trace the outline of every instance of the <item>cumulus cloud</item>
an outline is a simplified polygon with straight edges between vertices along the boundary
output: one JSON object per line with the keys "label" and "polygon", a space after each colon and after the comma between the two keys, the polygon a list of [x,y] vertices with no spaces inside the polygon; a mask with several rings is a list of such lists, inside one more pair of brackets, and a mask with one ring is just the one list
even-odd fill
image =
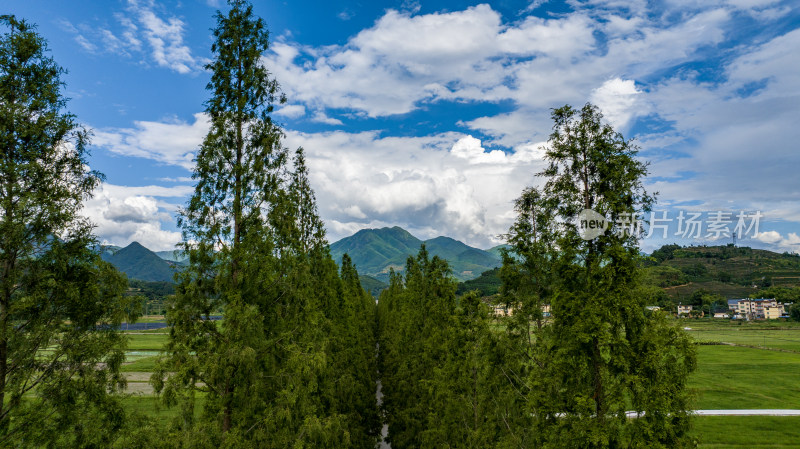
{"label": "cumulus cloud", "polygon": [[[651,168],[654,175],[665,178],[675,177],[678,181],[656,183],[663,196],[682,201],[698,200],[706,208],[735,203],[739,209],[764,209],[767,219],[800,222],[800,193],[797,189],[795,169],[800,163],[797,144],[800,139],[800,129],[795,125],[800,109],[800,64],[794,56],[800,45],[800,30],[795,30],[758,45],[748,48],[724,67],[727,78],[723,83],[714,84],[676,76],[663,81],[647,94],[650,109],[656,111],[661,118],[670,124],[670,129],[661,135],[671,142],[667,148],[679,148],[686,156],[656,161]],[[695,173],[688,180],[681,173]],[[658,140],[659,134],[654,133],[650,137]]]}
{"label": "cumulus cloud", "polygon": [[272,53],[264,57],[292,98],[318,108],[346,108],[371,117],[406,113],[415,109],[420,102],[447,99],[500,100],[514,97],[513,90],[503,82],[522,66],[515,64],[505,65],[499,58],[546,56],[567,60],[591,49],[594,38],[586,18],[579,16],[548,20],[530,17],[518,26],[508,27],[502,24],[500,14],[484,3],[461,11],[421,15],[390,10],[371,27],[360,32],[342,46],[312,48],[286,42],[275,42]]}
{"label": "cumulus cloud", "polygon": [[99,129],[95,131],[93,143],[98,146],[120,155],[146,158],[167,164],[180,166],[190,170],[194,167],[193,159],[195,153],[209,129],[209,123],[207,118],[203,113],[194,114],[194,123],[189,123],[177,120],[170,122],[146,121],[134,121],[134,128]]}
{"label": "cumulus cloud", "polygon": [[[750,13],[765,21],[780,20],[782,3],[763,0],[731,0],[725,4],[675,0],[656,6],[643,1],[594,0],[571,3],[575,11],[546,18],[527,16],[509,23],[487,4],[446,12],[418,15],[418,8],[386,11],[376,22],[341,45],[312,47],[284,39],[274,43],[263,59],[293,102],[275,111],[278,116],[340,127],[338,131],[311,133],[287,130],[288,147],[305,146],[320,209],[333,240],[365,227],[400,224],[424,237],[446,234],[483,247],[493,242],[491,237],[505,231],[513,218],[512,200],[542,167],[542,148],[551,129],[550,108],[594,101],[618,130],[637,130],[643,158],[653,161],[648,189],[660,191],[663,205],[690,203],[699,210],[765,210],[765,219],[800,222],[800,194],[795,185],[800,127],[795,126],[800,109],[800,30],[765,32],[756,39],[737,35],[738,20]],[[111,151],[187,168],[209,124],[201,113],[191,123],[138,121],[130,128],[98,130],[95,142]],[[398,138],[388,130],[349,132],[341,128],[353,121],[382,124],[437,102],[502,102],[501,112],[441,125],[446,132]],[[181,64],[191,68],[179,37],[186,25],[155,8],[152,2],[132,2],[129,13],[148,9],[153,15],[129,14],[131,21],[125,27],[143,48],[155,49],[149,36],[161,36],[163,63],[177,71]],[[141,197],[108,204],[104,212],[130,223],[141,220],[153,194],[128,194]],[[786,247],[794,237],[765,229],[760,242]],[[118,32],[119,45],[134,45]],[[708,60],[709,53],[723,56],[721,62]],[[706,63],[713,76],[697,69]]]}
{"label": "cumulus cloud", "polygon": [[790,232],[785,236],[778,232],[774,231],[760,232],[756,238],[756,239],[764,243],[768,244],[770,248],[781,252],[800,253],[800,235],[794,232]]}
{"label": "cumulus cloud", "polygon": [[636,87],[634,81],[630,80],[624,80],[620,78],[615,78],[605,82],[599,87],[593,90],[589,100],[599,107],[610,124],[619,130],[626,127],[635,114],[636,98],[641,92]]}
{"label": "cumulus cloud", "polygon": [[156,216],[158,212],[158,207],[155,198],[140,196],[130,196],[121,200],[118,198],[109,198],[108,208],[103,213],[103,217],[112,221],[129,221],[139,223],[144,223]]}
{"label": "cumulus cloud", "polygon": [[153,251],[174,249],[175,245],[181,240],[180,232],[173,230],[175,221],[174,214],[178,206],[174,201],[180,201],[192,191],[192,186],[176,186],[172,187],[152,186],[129,187],[103,183],[94,193],[93,197],[85,202],[83,212],[96,226],[95,231],[103,243],[126,246],[135,240]]}
{"label": "cumulus cloud", "polygon": [[305,107],[302,105],[286,105],[275,111],[276,115],[284,116],[288,118],[297,118],[305,115],[306,111]]}
{"label": "cumulus cloud", "polygon": [[333,240],[347,236],[359,229],[381,225],[400,225],[425,237],[448,235],[485,248],[496,243],[498,234],[506,231],[512,217],[508,215],[514,199],[526,184],[534,183],[533,174],[543,167],[540,151],[526,147],[506,153],[498,150],[487,151],[476,138],[456,133],[448,133],[419,137],[385,137],[376,132],[349,133],[341,131],[322,133],[303,133],[288,131],[286,142],[290,147],[302,146],[306,149],[311,181],[318,199],[321,213]]}
{"label": "cumulus cloud", "polygon": [[[331,108],[374,117],[404,114],[436,101],[513,101],[517,107],[513,114],[528,119],[533,116],[546,116],[549,108],[567,103],[581,104],[594,95],[598,101],[605,101],[611,118],[630,121],[638,90],[635,81],[694,57],[698,49],[721,42],[731,15],[723,8],[689,12],[685,21],[675,24],[648,14],[620,16],[576,4],[576,12],[549,19],[529,16],[516,23],[504,23],[499,13],[485,3],[464,10],[420,15],[390,9],[373,26],[358,33],[342,46],[310,47],[285,41],[276,42],[265,59],[292,99],[316,110]],[[509,147],[529,140],[531,127],[512,130],[489,122],[494,116],[467,122]]]}

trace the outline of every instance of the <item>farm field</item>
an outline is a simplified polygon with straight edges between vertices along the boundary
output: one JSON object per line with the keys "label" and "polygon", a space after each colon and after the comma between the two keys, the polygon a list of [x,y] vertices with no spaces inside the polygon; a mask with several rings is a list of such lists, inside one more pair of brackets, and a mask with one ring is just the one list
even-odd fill
{"label": "farm field", "polygon": [[[694,409],[800,409],[800,323],[782,322],[738,322],[687,319],[680,323],[697,342],[729,343],[751,347],[722,344],[702,344],[698,346],[698,367],[690,381],[690,386],[696,393]],[[751,448],[779,448],[800,447],[800,417],[744,416],[702,416],[695,419],[694,431],[702,448],[746,447]],[[163,329],[157,332],[128,332],[128,358],[123,370],[128,378],[130,397],[123,402],[126,409],[162,419],[174,417],[178,411],[159,405],[148,382],[155,365],[158,353],[168,339],[168,332]]]}
{"label": "farm field", "polygon": [[693,433],[700,443],[699,447],[705,449],[740,448],[770,449],[777,448],[800,448],[800,417],[746,416],[704,416],[695,418]]}
{"label": "farm field", "polygon": [[750,346],[768,349],[791,351],[800,353],[800,323],[784,321],[763,321],[749,322],[726,320],[696,319],[685,319],[681,324],[696,341],[703,343],[724,343],[737,345]]}

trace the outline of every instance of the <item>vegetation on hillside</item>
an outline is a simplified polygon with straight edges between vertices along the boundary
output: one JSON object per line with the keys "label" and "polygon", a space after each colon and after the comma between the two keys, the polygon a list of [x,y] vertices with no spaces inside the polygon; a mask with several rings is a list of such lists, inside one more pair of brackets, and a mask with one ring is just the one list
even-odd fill
{"label": "vegetation on hillside", "polygon": [[129,279],[135,279],[152,282],[173,282],[176,270],[174,266],[158,256],[154,253],[137,242],[133,242],[125,248],[120,249],[109,255],[105,254],[103,256],[104,260],[108,261],[120,271],[126,274]]}
{"label": "vegetation on hillside", "polygon": [[389,270],[401,272],[404,268],[407,258],[417,252],[420,246],[424,243],[430,254],[448,261],[454,277],[459,280],[468,280],[478,277],[482,272],[499,266],[502,260],[492,253],[471,247],[459,241],[446,237],[438,237],[423,242],[400,227],[372,229],[362,230],[331,245],[332,257],[337,258],[346,253],[350,255],[361,273],[375,278],[385,283],[389,281]]}

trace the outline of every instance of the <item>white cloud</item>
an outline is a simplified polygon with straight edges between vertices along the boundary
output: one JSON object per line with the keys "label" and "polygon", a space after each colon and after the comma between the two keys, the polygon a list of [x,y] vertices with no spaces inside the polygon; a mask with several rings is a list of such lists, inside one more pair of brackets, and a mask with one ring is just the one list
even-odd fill
{"label": "white cloud", "polygon": [[179,73],[184,74],[200,70],[206,61],[202,58],[195,57],[189,48],[184,42],[184,36],[186,24],[178,17],[163,18],[156,14],[154,0],[128,0],[128,9],[136,18],[140,25],[144,38],[150,45],[152,57],[159,66],[166,67]]}
{"label": "white cloud", "polygon": [[[577,7],[580,11],[547,19],[530,16],[516,23],[504,24],[500,15],[488,5],[482,4],[459,11],[421,15],[389,10],[370,28],[361,31],[344,45],[314,48],[283,41],[276,42],[265,60],[292,99],[318,111],[329,108],[354,111],[370,118],[407,113],[434,101],[513,101],[517,109],[504,116],[546,116],[549,108],[569,103],[582,104],[594,94],[611,101],[620,121],[630,120],[634,94],[637,90],[633,82],[693,57],[700,48],[722,42],[731,14],[724,8],[685,12],[686,20],[676,23],[642,14],[647,8],[644,4],[630,9],[627,16]],[[487,123],[491,116],[469,122],[510,147],[530,140],[530,130],[513,130]],[[608,40],[597,39],[597,35],[605,35]],[[605,2],[608,9],[619,7]]]}
{"label": "white cloud", "polygon": [[450,152],[457,157],[468,160],[470,164],[489,163],[503,163],[507,160],[504,151],[496,150],[486,153],[481,145],[481,141],[471,136],[467,136],[458,140],[453,146]]}
{"label": "white cloud", "polygon": [[764,232],[760,232],[755,238],[765,243],[772,244],[776,243],[782,240],[781,234],[776,231],[768,231]]}
{"label": "white cloud", "polygon": [[800,253],[800,237],[797,233],[793,232],[788,233],[785,237],[778,232],[774,231],[760,232],[756,239],[767,244],[773,250],[781,252]]}
{"label": "white cloud", "polygon": [[[180,17],[166,15],[164,8],[158,7],[154,0],[128,0],[126,13],[115,12],[114,16],[120,27],[116,32],[105,25],[81,23],[77,27],[65,20],[60,21],[61,27],[74,35],[76,42],[88,53],[103,53],[129,57],[136,53],[148,53],[150,58],[158,65],[182,74],[193,73],[202,70],[208,59],[194,55],[184,40],[187,25]],[[148,45],[146,49],[144,43]]]}
{"label": "white cloud", "polygon": [[695,81],[691,78],[673,77],[652,88],[647,95],[650,109],[673,126],[665,135],[679,138],[671,145],[681,149],[687,157],[660,160],[653,164],[652,171],[655,176],[681,178],[680,173],[694,172],[698,175],[676,182],[664,182],[656,184],[664,197],[680,200],[699,200],[709,207],[734,202],[739,209],[764,210],[767,219],[800,222],[800,192],[796,187],[796,168],[800,163],[800,155],[797,151],[800,132],[796,124],[800,108],[800,64],[794,56],[800,47],[800,30],[795,30],[765,43],[748,48],[725,67],[726,81],[717,85]]}
{"label": "white cloud", "polygon": [[168,198],[181,200],[193,191],[192,186],[176,186],[172,187],[152,186],[129,187],[104,183],[94,192],[94,196],[85,202],[83,212],[96,226],[95,232],[103,243],[126,246],[135,240],[153,251],[174,249],[175,245],[181,240],[180,232],[172,230],[175,221],[174,214],[178,205],[164,200]]}
{"label": "white cloud", "polygon": [[605,82],[599,87],[593,90],[589,100],[599,107],[603,113],[605,117],[615,129],[620,130],[626,127],[635,114],[637,97],[641,93],[636,87],[634,81],[630,80],[624,80],[620,78],[614,78]]}
{"label": "white cloud", "polygon": [[422,236],[447,235],[478,246],[488,247],[496,243],[495,236],[506,231],[510,223],[508,212],[514,199],[526,185],[534,181],[532,175],[543,167],[540,153],[526,146],[511,154],[500,151],[485,152],[478,139],[456,133],[448,133],[419,137],[384,137],[376,132],[347,133],[342,131],[309,134],[288,131],[286,141],[289,147],[303,146],[306,150],[311,182],[317,196],[321,215],[325,221],[332,241],[347,236],[359,229],[381,225],[399,225]]}
{"label": "white cloud", "polygon": [[302,105],[285,105],[276,110],[274,114],[278,115],[293,119],[298,118],[306,114],[306,108]]}
{"label": "white cloud", "polygon": [[[768,39],[733,39],[743,9],[766,21],[780,17],[778,6],[766,1],[734,1],[735,5],[676,1],[655,7],[642,1],[599,0],[592,2],[574,2],[575,12],[546,19],[527,16],[509,24],[488,4],[457,11],[420,15],[414,10],[389,11],[342,46],[310,47],[284,40],[275,42],[264,60],[293,103],[276,110],[276,115],[342,126],[353,120],[408,113],[438,101],[469,102],[503,102],[503,112],[457,123],[474,131],[471,136],[455,131],[415,137],[391,137],[386,131],[305,133],[287,130],[288,147],[305,146],[322,215],[334,240],[364,227],[398,224],[421,233],[447,234],[480,246],[492,243],[491,236],[504,232],[513,217],[511,201],[542,167],[542,146],[551,129],[550,108],[569,103],[579,107],[588,100],[598,104],[614,127],[624,130],[641,118],[653,120],[658,131],[649,131],[639,139],[658,179],[648,185],[668,204],[694,200],[698,209],[764,210],[770,219],[800,222],[800,194],[795,185],[800,127],[795,126],[800,109],[800,29]],[[190,123],[135,122],[132,128],[99,130],[94,142],[117,153],[190,168],[192,156],[209,126],[201,113]],[[124,28],[140,38],[142,48],[151,44],[147,32],[161,37],[164,66],[191,67],[181,39],[187,25],[144,2],[153,15],[136,19]],[[135,218],[147,201],[128,203],[123,199],[107,213]],[[717,69],[713,76],[694,71],[697,67]],[[793,240],[790,234],[773,243],[788,245]],[[709,52],[721,57],[724,62],[707,61]],[[131,41],[117,33],[116,38],[132,49]],[[440,129],[451,130],[453,124],[443,122]],[[765,229],[763,239],[776,238]]]}
{"label": "white cloud", "polygon": [[345,207],[344,212],[350,216],[356,219],[362,219],[362,220],[367,218],[366,214],[356,205]]}
{"label": "white cloud", "polygon": [[116,198],[110,199],[108,207],[103,214],[104,218],[113,221],[131,221],[139,223],[143,223],[147,221],[157,214],[158,208],[155,198],[151,197],[137,196],[129,196],[120,201]]}
{"label": "white cloud", "polygon": [[338,119],[329,117],[322,111],[316,111],[314,115],[311,119],[312,121],[336,126],[340,125],[344,125],[342,121]]}
{"label": "white cloud", "polygon": [[121,155],[148,158],[162,163],[180,166],[190,171],[194,166],[193,158],[195,153],[209,129],[209,124],[206,116],[202,113],[194,114],[194,123],[179,121],[170,122],[134,121],[134,128],[102,129],[95,131],[94,144]]}

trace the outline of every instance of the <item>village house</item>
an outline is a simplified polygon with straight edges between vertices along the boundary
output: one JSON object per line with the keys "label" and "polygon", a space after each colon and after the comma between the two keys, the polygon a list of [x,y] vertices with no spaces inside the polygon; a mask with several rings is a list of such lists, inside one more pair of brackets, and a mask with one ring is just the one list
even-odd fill
{"label": "village house", "polygon": [[[514,312],[514,306],[508,306],[508,307],[504,304],[496,304],[491,306],[494,316],[511,316]],[[542,307],[542,317],[546,318],[550,317],[550,304],[543,304]]]}
{"label": "village house", "polygon": [[784,316],[786,312],[784,304],[778,302],[774,299],[747,299],[738,299],[728,300],[729,309],[734,313],[736,318],[751,320],[760,319],[776,319]]}

